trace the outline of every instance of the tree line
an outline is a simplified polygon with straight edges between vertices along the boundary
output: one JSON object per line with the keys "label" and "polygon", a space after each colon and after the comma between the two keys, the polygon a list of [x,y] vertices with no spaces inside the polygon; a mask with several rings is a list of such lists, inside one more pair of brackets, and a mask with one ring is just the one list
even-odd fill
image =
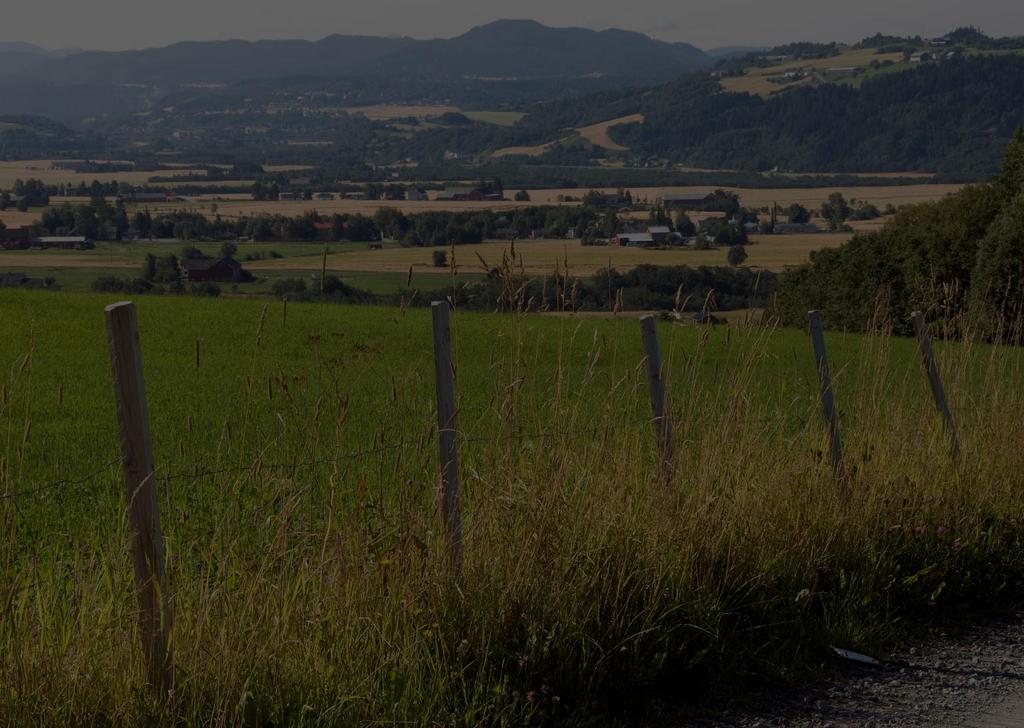
{"label": "tree line", "polygon": [[861,332],[873,320],[887,322],[896,333],[911,335],[910,312],[920,309],[946,320],[950,334],[972,333],[1021,342],[1024,312],[1024,128],[1019,128],[1006,150],[1002,173],[990,183],[972,185],[941,201],[906,207],[880,231],[858,235],[841,247],[813,252],[810,263],[782,275],[779,285],[777,304],[784,323],[801,326],[808,309],[820,309],[827,326]]}

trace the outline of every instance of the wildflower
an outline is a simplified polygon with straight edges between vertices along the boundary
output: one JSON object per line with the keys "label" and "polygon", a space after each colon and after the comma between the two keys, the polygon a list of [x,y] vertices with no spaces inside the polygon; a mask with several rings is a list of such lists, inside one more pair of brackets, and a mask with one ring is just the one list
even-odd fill
{"label": "wildflower", "polygon": [[939,526],[936,531],[937,536],[940,538],[944,538],[949,530],[946,526]]}

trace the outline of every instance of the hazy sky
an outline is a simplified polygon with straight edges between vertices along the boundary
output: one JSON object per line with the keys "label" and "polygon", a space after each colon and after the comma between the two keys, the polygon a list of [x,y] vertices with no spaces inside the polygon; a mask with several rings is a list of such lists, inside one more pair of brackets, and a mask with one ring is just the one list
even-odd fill
{"label": "hazy sky", "polygon": [[73,47],[104,49],[139,48],[178,41],[235,38],[319,38],[332,33],[450,37],[477,25],[501,18],[531,18],[555,26],[575,25],[599,29],[615,27],[640,31],[667,40],[687,41],[703,48],[735,44],[764,45],[796,40],[857,40],[878,30],[899,34],[937,35],[959,25],[976,25],[992,35],[1024,35],[1024,2],[1018,0],[662,0],[161,0],[59,0],[48,2],[11,3],[0,18],[0,41],[26,41],[52,48]]}

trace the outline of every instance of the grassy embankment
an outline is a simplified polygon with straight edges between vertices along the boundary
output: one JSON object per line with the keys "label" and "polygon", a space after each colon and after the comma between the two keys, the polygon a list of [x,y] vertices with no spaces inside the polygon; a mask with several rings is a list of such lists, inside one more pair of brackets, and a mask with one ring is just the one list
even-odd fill
{"label": "grassy embankment", "polygon": [[[960,468],[951,466],[911,342],[880,337],[828,336],[851,476],[849,502],[841,503],[826,462],[809,347],[803,332],[734,325],[713,329],[661,327],[680,461],[671,485],[659,483],[636,320],[454,315],[466,535],[466,567],[460,581],[448,577],[433,497],[437,475],[428,312],[292,304],[287,308],[238,300],[140,299],[139,312],[173,604],[178,687],[169,707],[152,703],[142,685],[102,310],[108,296],[0,292],[0,365],[5,373],[0,404],[0,494],[29,493],[0,500],[0,723],[135,723],[174,716],[186,723],[365,724],[368,720],[461,725],[601,719],[652,710],[651,696],[700,699],[708,688],[820,670],[828,644],[872,650],[912,624],[1019,595],[1024,565],[1019,533],[1023,381],[1019,351],[944,344],[938,350],[965,447]],[[95,479],[34,491],[65,476],[75,481],[95,472]]]}

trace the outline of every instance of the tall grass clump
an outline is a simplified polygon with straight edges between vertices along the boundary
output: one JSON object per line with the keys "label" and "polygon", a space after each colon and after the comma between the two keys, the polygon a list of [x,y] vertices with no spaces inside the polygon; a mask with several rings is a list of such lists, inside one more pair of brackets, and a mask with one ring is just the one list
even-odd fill
{"label": "tall grass clump", "polygon": [[[243,302],[143,301],[140,314],[174,622],[175,691],[161,701],[143,684],[128,539],[102,330],[102,297],[0,297],[0,312],[21,311],[25,323],[0,352],[5,370],[0,411],[0,693],[0,723],[23,725],[178,723],[225,725],[465,725],[582,724],[647,717],[661,699],[697,705],[711,689],[798,678],[822,666],[828,645],[876,650],[918,625],[1020,598],[1024,563],[1020,538],[1023,380],[1018,351],[980,343],[941,343],[937,352],[960,429],[962,458],[953,463],[912,342],[878,334],[828,337],[847,457],[848,497],[842,500],[828,463],[806,336],[760,324],[659,328],[678,448],[672,482],[660,475],[636,320],[454,314],[465,525],[463,572],[452,575],[436,506],[437,461],[428,316],[423,313],[291,305],[286,325],[275,312]],[[100,477],[50,486],[65,474],[87,475],[97,463]],[[198,336],[208,359],[192,362]]]}

